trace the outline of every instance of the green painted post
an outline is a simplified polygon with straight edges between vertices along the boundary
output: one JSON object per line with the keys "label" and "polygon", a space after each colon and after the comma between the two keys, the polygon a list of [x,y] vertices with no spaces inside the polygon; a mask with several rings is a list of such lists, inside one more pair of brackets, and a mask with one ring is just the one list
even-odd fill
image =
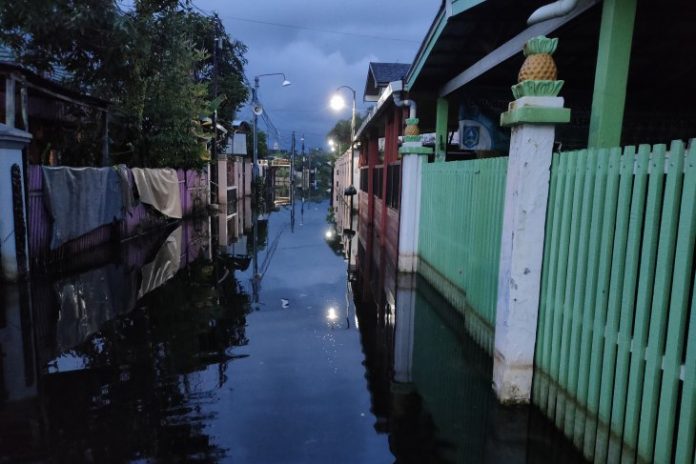
{"label": "green painted post", "polygon": [[637,0],[604,0],[603,5],[595,79],[590,125],[588,147],[607,148],[620,145],[628,75]]}
{"label": "green painted post", "polygon": [[445,161],[448,139],[448,116],[449,106],[447,98],[437,98],[436,115],[436,134],[435,157],[436,161]]}

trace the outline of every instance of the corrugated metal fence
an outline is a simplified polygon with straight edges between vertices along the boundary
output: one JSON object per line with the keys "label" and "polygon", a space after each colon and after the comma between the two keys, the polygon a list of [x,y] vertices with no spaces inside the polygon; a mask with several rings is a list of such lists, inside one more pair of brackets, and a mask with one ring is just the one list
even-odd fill
{"label": "corrugated metal fence", "polygon": [[694,242],[696,238],[696,142],[686,151],[683,142],[675,141],[669,149],[663,145],[607,150],[585,150],[554,155],[548,211],[536,355],[533,401],[593,462],[627,462],[692,463],[694,459],[694,431],[696,427],[696,318],[694,288]]}
{"label": "corrugated metal fence", "polygon": [[[117,239],[124,240],[166,223],[167,219],[144,204],[140,203],[125,213],[125,219],[117,224],[103,226],[54,250],[49,247],[52,228],[51,219],[44,203],[43,180],[41,166],[31,165],[28,170],[29,203],[28,208],[28,224],[30,259],[34,262],[55,262]],[[179,180],[183,217],[190,216],[203,209],[207,203],[208,187],[208,177],[207,170],[186,170],[178,169],[177,173]],[[133,185],[132,175],[129,171],[129,182]]]}
{"label": "corrugated metal fence", "polygon": [[470,334],[488,353],[492,353],[497,296],[497,288],[507,162],[507,158],[492,158],[444,163],[426,163],[423,167],[421,209],[419,233],[419,271],[455,308],[464,309],[465,321]]}

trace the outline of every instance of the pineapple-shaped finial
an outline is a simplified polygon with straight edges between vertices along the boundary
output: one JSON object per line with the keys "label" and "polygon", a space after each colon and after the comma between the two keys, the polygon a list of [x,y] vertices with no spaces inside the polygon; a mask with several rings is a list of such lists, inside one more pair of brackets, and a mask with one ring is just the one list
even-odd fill
{"label": "pineapple-shaped finial", "polygon": [[523,52],[526,58],[518,74],[518,82],[533,80],[555,81],[557,78],[557,69],[552,55],[555,51],[558,43],[558,38],[551,39],[544,36],[539,36],[529,40],[524,47]]}

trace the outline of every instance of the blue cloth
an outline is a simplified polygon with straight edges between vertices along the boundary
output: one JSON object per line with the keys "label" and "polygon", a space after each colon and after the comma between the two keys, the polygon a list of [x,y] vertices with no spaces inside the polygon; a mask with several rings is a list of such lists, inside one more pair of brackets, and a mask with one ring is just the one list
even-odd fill
{"label": "blue cloth", "polygon": [[123,217],[123,185],[117,172],[111,168],[80,168],[58,167],[42,167],[43,179],[43,189],[46,206],[53,221],[52,234],[50,248],[54,249],[71,240],[75,239],[104,225],[116,221],[120,221]]}

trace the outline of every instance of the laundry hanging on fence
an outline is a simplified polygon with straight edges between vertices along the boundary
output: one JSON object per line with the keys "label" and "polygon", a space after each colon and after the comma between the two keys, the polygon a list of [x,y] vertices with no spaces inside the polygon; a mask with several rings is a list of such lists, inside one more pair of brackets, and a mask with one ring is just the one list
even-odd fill
{"label": "laundry hanging on fence", "polygon": [[141,201],[151,206],[165,215],[174,218],[182,218],[182,212],[179,183],[178,177],[176,171],[170,168],[159,169],[139,168],[133,168],[132,172],[138,192]]}
{"label": "laundry hanging on fence", "polygon": [[45,203],[52,220],[52,235],[50,248],[54,249],[71,240],[75,239],[104,225],[123,219],[123,186],[118,174],[111,168],[89,168],[47,167],[42,167]]}

